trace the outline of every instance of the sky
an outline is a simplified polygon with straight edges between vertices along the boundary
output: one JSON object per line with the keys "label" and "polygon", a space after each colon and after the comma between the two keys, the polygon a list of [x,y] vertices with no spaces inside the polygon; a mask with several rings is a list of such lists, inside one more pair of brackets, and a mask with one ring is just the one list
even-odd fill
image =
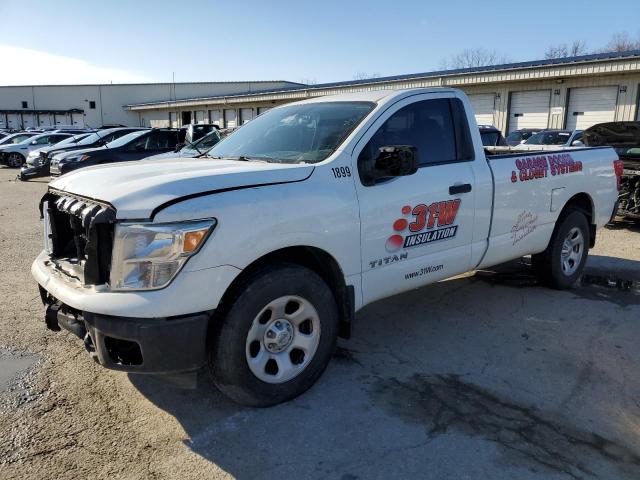
{"label": "sky", "polygon": [[614,32],[626,31],[634,38],[640,37],[640,0],[619,0],[614,3],[586,0],[538,0],[534,2],[450,0],[444,1],[395,0],[379,1],[341,0],[201,1],[83,0],[0,0],[0,85],[88,83],[166,82],[177,81],[286,80],[305,83],[318,83],[347,80],[360,76],[382,76],[431,71],[441,68],[443,60],[465,49],[478,47],[496,51],[514,61],[542,59],[547,46],[583,40],[591,50],[605,45]]}

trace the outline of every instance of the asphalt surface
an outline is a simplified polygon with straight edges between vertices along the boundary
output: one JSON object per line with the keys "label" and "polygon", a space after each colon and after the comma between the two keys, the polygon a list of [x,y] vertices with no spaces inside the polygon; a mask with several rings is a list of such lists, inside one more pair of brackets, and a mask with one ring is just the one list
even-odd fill
{"label": "asphalt surface", "polygon": [[600,231],[597,246],[591,253],[584,280],[569,291],[552,291],[537,286],[524,260],[491,271],[460,277],[378,302],[358,313],[352,341],[342,342],[325,374],[308,393],[289,403],[269,409],[240,408],[217,393],[203,375],[197,390],[180,390],[151,378],[108,371],[90,361],[80,342],[69,334],[46,331],[42,319],[43,310],[28,268],[43,244],[36,204],[46,188],[46,181],[14,182],[15,171],[0,167],[0,420],[0,479],[120,478],[125,479],[170,478],[280,478],[353,480],[375,478],[478,479],[515,479],[640,479],[640,227],[628,223]]}

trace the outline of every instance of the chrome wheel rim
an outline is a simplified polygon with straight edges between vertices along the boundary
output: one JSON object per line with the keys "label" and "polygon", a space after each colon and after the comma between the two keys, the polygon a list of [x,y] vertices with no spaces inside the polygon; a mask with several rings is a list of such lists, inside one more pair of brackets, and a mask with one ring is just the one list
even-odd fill
{"label": "chrome wheel rim", "polygon": [[575,227],[569,231],[562,244],[561,257],[561,263],[562,271],[565,276],[571,276],[576,272],[581,262],[584,252],[584,237],[580,229]]}
{"label": "chrome wheel rim", "polygon": [[251,372],[259,379],[267,383],[277,384],[286,382],[296,377],[306,368],[313,358],[317,350],[320,338],[320,321],[318,313],[312,304],[302,297],[288,295],[273,300],[262,309],[254,319],[247,335],[246,344],[246,359]]}

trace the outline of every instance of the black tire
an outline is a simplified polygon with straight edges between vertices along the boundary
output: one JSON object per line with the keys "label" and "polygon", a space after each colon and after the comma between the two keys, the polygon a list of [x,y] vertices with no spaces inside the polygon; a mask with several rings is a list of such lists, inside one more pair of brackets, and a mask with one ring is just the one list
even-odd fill
{"label": "black tire", "polygon": [[[562,290],[572,287],[581,275],[588,256],[588,252],[590,241],[590,232],[588,222],[584,214],[576,210],[571,210],[559,219],[547,249],[543,252],[532,256],[532,268],[539,281],[544,285],[553,288]],[[567,273],[563,267],[563,246],[568,236],[575,229],[579,230],[582,236],[582,251],[579,261],[574,263],[576,269],[570,268]]]}
{"label": "black tire", "polygon": [[[321,277],[309,269],[293,264],[286,264],[261,270],[246,280],[229,302],[223,318],[216,318],[209,344],[208,359],[209,372],[214,383],[220,391],[238,403],[249,406],[266,407],[287,401],[301,394],[311,387],[322,374],[329,362],[336,343],[338,332],[338,311],[333,293]],[[254,322],[264,315],[264,309],[273,302],[288,296],[299,297],[311,303],[317,314],[316,320],[319,324],[317,346],[307,365],[294,377],[282,383],[267,383],[256,376],[249,367],[249,334]],[[270,356],[265,343],[259,343],[260,352]],[[298,333],[294,326],[294,336]]]}
{"label": "black tire", "polygon": [[7,165],[10,167],[15,168],[19,168],[23,165],[24,165],[25,160],[24,156],[19,153],[15,152],[8,154],[7,161]]}

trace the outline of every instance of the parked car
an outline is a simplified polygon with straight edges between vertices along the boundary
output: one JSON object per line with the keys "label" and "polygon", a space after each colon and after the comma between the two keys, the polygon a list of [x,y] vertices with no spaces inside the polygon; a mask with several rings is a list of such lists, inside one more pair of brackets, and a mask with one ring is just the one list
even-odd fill
{"label": "parked car", "polygon": [[185,136],[184,141],[186,144],[193,143],[211,132],[218,129],[217,125],[209,124],[189,124],[182,127],[185,131]]}
{"label": "parked car", "polygon": [[168,152],[175,150],[177,144],[184,141],[184,130],[168,129],[146,129],[132,132],[117,139],[102,147],[78,150],[55,155],[50,163],[50,172],[52,176],[58,176],[80,168],[100,164],[138,160],[161,153]]}
{"label": "parked car", "polygon": [[13,133],[10,133],[6,136],[0,140],[0,150],[8,145],[11,145],[19,143],[30,137],[37,135],[36,133],[24,132],[17,132]]}
{"label": "parked car", "polygon": [[193,143],[187,144],[183,146],[176,151],[172,152],[163,153],[149,157],[154,159],[175,158],[180,158],[197,157],[204,154],[217,143],[221,140],[221,134],[216,128],[213,131]]}
{"label": "parked car", "polygon": [[27,164],[21,171],[20,178],[23,179],[46,176],[50,175],[49,164],[54,155],[65,152],[82,149],[88,149],[103,146],[114,140],[134,131],[149,130],[144,128],[128,127],[124,128],[114,128],[101,130],[93,132],[85,136],[76,143],[60,144],[54,145],[48,148],[39,149],[39,157],[27,157]]}
{"label": "parked car", "polygon": [[540,129],[519,129],[508,134],[506,138],[507,145],[511,146],[515,146],[523,143],[531,137],[532,135],[541,131]]}
{"label": "parked car", "polygon": [[620,179],[618,206],[617,214],[622,217],[635,220],[640,220],[640,121],[621,121],[597,124],[585,130],[583,137],[584,144],[589,147],[609,146],[613,147],[623,163]]}
{"label": "parked car", "polygon": [[0,151],[0,162],[4,163],[10,167],[17,168],[21,167],[25,163],[27,155],[32,151],[43,147],[52,145],[72,135],[65,133],[44,133],[42,134],[37,134],[22,141],[22,142],[7,146]]}
{"label": "parked car", "polygon": [[499,129],[492,125],[478,125],[481,137],[482,143],[485,146],[507,146],[506,140]]}
{"label": "parked car", "polygon": [[48,152],[55,150],[60,151],[66,147],[72,147],[78,144],[83,139],[92,134],[90,133],[83,133],[78,135],[71,135],[63,140],[53,145],[33,150],[29,153],[25,162],[21,169],[19,176],[20,180],[24,181],[30,178],[45,176],[41,173],[46,170],[46,176],[49,173],[48,164],[41,164],[41,155],[43,155],[45,159]]}
{"label": "parked car", "polygon": [[576,130],[572,131],[568,130],[546,129],[534,134],[522,144],[518,146],[529,146],[533,145],[535,149],[539,146],[558,146],[562,147],[577,146],[583,146],[581,139],[583,134],[583,130]]}
{"label": "parked car", "polygon": [[[47,325],[53,330],[66,329],[80,337],[96,362],[115,370],[143,373],[196,372],[205,365],[219,389],[240,404],[271,406],[301,394],[318,380],[330,360],[338,335],[347,337],[356,311],[375,301],[475,269],[486,268],[531,254],[534,271],[543,283],[557,289],[570,288],[580,276],[598,228],[609,222],[616,202],[620,160],[613,149],[572,149],[545,154],[525,152],[486,158],[470,101],[461,90],[434,89],[382,90],[321,97],[276,107],[247,123],[214,146],[206,155],[215,159],[171,159],[104,165],[54,179],[41,201],[45,247],[30,269],[40,289]],[[133,135],[122,147],[145,146],[144,139],[163,132]]]}

